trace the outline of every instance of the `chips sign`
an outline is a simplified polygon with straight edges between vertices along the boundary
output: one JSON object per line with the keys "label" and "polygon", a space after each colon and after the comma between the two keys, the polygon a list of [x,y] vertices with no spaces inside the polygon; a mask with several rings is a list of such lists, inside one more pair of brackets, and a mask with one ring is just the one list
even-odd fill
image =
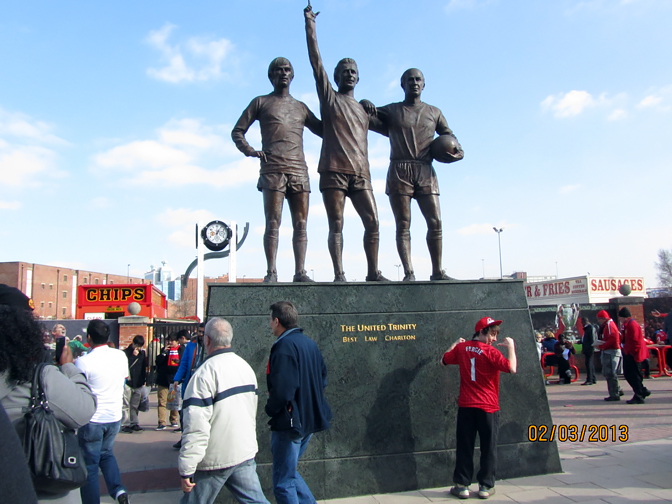
{"label": "chips sign", "polygon": [[107,303],[112,302],[121,302],[144,301],[146,291],[145,286],[132,288],[127,287],[94,286],[88,287],[88,286],[84,288],[86,301],[90,303],[97,302],[103,302]]}
{"label": "chips sign", "polygon": [[529,305],[539,305],[565,303],[599,303],[606,302],[612,298],[621,296],[619,289],[622,285],[628,285],[631,290],[631,295],[643,297],[646,292],[643,277],[600,277],[584,276],[565,279],[560,279],[542,282],[525,283],[524,288]]}
{"label": "chips sign", "polygon": [[167,316],[167,302],[165,294],[152,284],[122,284],[114,285],[110,284],[96,285],[78,285],[76,317],[80,319],[91,313],[97,318],[101,312],[105,318],[115,318],[128,314],[128,305],[134,302],[141,306],[140,316],[152,318],[156,317],[163,318]]}

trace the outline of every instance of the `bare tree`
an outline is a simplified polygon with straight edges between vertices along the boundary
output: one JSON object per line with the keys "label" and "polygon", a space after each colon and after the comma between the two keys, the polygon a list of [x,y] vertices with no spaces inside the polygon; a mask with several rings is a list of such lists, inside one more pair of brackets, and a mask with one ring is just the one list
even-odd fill
{"label": "bare tree", "polygon": [[661,248],[658,252],[658,260],[655,265],[658,272],[658,279],[660,283],[661,287],[672,287],[672,252]]}

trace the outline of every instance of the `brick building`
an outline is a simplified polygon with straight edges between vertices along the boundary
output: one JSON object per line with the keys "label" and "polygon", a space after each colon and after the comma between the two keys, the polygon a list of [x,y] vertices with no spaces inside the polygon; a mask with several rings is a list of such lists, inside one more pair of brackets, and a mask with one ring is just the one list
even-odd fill
{"label": "brick building", "polygon": [[24,262],[1,262],[0,267],[0,282],[17,288],[33,299],[35,306],[35,313],[40,317],[46,319],[67,319],[74,318],[76,309],[77,286],[84,285],[144,283],[149,285],[150,281],[141,278],[110,274],[70,268],[44,265]]}
{"label": "brick building", "polygon": [[[168,317],[174,319],[187,317],[196,315],[196,302],[197,282],[197,278],[188,278],[186,286],[181,289],[181,299],[177,301],[168,300]],[[207,307],[207,301],[209,289],[209,284],[228,283],[228,275],[223,275],[215,278],[209,277],[205,277],[204,282],[204,298]],[[256,278],[238,277],[235,283],[262,283],[264,278]]]}

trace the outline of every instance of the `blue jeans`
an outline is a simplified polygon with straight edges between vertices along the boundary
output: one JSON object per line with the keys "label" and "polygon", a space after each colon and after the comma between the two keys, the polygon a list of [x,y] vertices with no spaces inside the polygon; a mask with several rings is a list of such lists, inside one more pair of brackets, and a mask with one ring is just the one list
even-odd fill
{"label": "blue jeans", "polygon": [[82,504],[100,504],[100,493],[98,472],[100,467],[110,495],[114,500],[118,494],[127,490],[121,483],[120,473],[116,459],[113,453],[113,444],[120,427],[121,421],[109,423],[90,423],[79,428],[78,433],[79,445],[83,453],[88,472],[87,483],[80,489]]}
{"label": "blue jeans", "polygon": [[239,502],[246,504],[270,504],[263,492],[258,476],[254,459],[251,459],[232,467],[218,470],[196,471],[193,480],[196,485],[189,493],[185,493],[179,503],[184,504],[213,504],[223,486],[226,486]]}
{"label": "blue jeans", "polygon": [[273,465],[272,473],[275,498],[278,504],[316,504],[316,501],[306,483],[297,471],[298,461],[305,451],[312,436],[312,433],[302,438],[291,434],[290,431],[272,431],[271,445]]}

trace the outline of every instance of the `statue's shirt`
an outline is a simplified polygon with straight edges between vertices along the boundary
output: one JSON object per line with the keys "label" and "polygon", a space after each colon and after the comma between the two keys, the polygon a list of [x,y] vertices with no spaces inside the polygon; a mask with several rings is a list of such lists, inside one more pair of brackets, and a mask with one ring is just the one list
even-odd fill
{"label": "statue's shirt", "polygon": [[369,126],[369,117],[363,107],[354,98],[336,92],[331,85],[327,74],[320,59],[314,71],[324,132],[319,164],[318,172],[333,172],[353,174],[370,180],[369,164],[368,160],[367,137]]}
{"label": "statue's shirt", "polygon": [[247,155],[251,154],[255,149],[249,145],[244,136],[253,122],[257,119],[260,124],[262,143],[262,150],[267,153],[267,162],[261,161],[260,173],[282,173],[300,175],[307,175],[307,168],[303,148],[303,131],[305,126],[318,136],[322,135],[322,124],[303,102],[297,100],[290,96],[281,96],[270,94],[254,98],[244,111],[232,131],[232,138],[238,149]]}
{"label": "statue's shirt", "polygon": [[390,157],[391,161],[420,161],[428,163],[432,162],[430,147],[435,132],[439,134],[452,134],[443,115],[439,109],[435,107],[422,102],[411,105],[400,102],[377,108],[378,116],[378,121],[372,120],[370,129],[389,137],[391,146]]}

